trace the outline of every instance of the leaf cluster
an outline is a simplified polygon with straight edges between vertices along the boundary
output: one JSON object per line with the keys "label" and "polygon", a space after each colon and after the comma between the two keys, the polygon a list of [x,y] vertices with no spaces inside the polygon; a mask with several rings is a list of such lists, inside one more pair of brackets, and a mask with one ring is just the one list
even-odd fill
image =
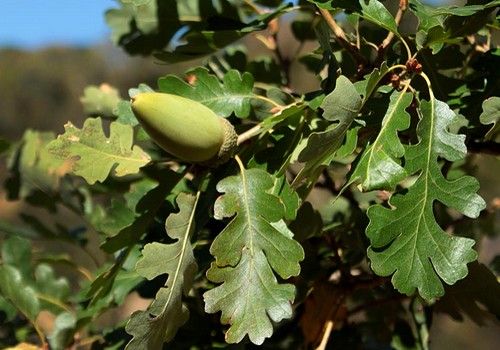
{"label": "leaf cluster", "polygon": [[[68,121],[62,134],[27,130],[21,140],[12,144],[0,139],[0,156],[7,158],[9,177],[5,184],[10,200],[19,199],[45,213],[70,213],[80,220],[51,223],[37,216],[24,214],[22,226],[0,221],[0,230],[4,235],[0,268],[0,310],[5,313],[8,327],[23,319],[26,333],[57,350],[92,342],[94,348],[152,349],[169,348],[225,348],[232,344],[254,344],[277,348],[325,347],[329,339],[339,348],[426,348],[432,312],[445,312],[459,320],[466,316],[480,324],[500,312],[495,298],[500,288],[494,270],[478,263],[478,242],[484,235],[495,236],[499,203],[488,204],[478,193],[479,185],[472,168],[482,151],[498,156],[499,80],[499,50],[491,36],[498,27],[498,1],[469,1],[464,7],[431,7],[418,0],[398,1],[395,15],[380,1],[307,0],[290,4],[280,1],[188,1],[123,0],[105,14],[114,42],[131,54],[149,55],[168,63],[199,59],[183,76],[168,74],[159,78],[157,88],[144,85],[128,90],[131,98],[142,92],[155,91],[177,95],[202,103],[234,126],[239,135],[236,157],[214,169],[177,160],[154,143],[134,115],[130,102],[109,85],[87,87],[81,100],[88,117],[80,128]],[[152,300],[146,310],[135,310],[128,318],[101,329],[95,325],[102,314],[136,296]],[[33,247],[39,241],[62,242],[89,261],[83,262]],[[293,66],[302,64],[317,87],[303,94],[295,88]],[[299,49],[289,55],[284,54],[282,36],[288,24]],[[40,327],[40,312],[49,312],[56,326],[49,333]],[[269,53],[261,58],[253,56],[249,42],[256,39]],[[400,30],[410,13],[419,20],[415,31]],[[71,295],[68,282],[76,273],[79,277]],[[14,333],[6,346],[24,340]],[[64,264],[63,277],[57,277],[55,266]],[[488,293],[478,287],[478,280],[488,284]],[[316,48],[309,53],[301,48],[313,44]]]}

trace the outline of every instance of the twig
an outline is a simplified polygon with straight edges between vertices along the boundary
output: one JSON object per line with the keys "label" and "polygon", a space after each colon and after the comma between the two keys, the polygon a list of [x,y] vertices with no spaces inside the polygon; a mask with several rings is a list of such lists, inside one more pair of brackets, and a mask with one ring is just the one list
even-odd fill
{"label": "twig", "polygon": [[[398,26],[400,24],[402,17],[408,6],[408,0],[400,0],[399,7],[395,17],[395,21]],[[380,47],[380,49],[385,50],[392,40],[394,38],[395,34],[391,31],[390,30],[387,36],[382,43]]]}
{"label": "twig", "polygon": [[334,322],[332,320],[328,320],[326,324],[322,339],[320,345],[315,349],[318,350],[322,350],[326,349],[327,344],[334,326]]}
{"label": "twig", "polygon": [[[377,49],[378,51],[377,56],[375,60],[375,65],[378,66],[380,65],[384,58],[385,51],[393,39],[396,33],[389,31],[388,35],[378,47]],[[398,27],[402,18],[408,6],[408,0],[400,0],[399,7],[395,17],[395,21]],[[411,50],[407,42],[400,36],[399,37],[407,52],[408,60],[412,58]]]}
{"label": "twig", "polygon": [[341,27],[337,24],[335,20],[331,14],[328,10],[322,8],[318,8],[321,14],[330,28],[331,28],[335,36],[340,39],[346,42],[348,41],[346,37],[345,33]]}
{"label": "twig", "polygon": [[335,39],[338,43],[340,45],[348,51],[358,63],[358,64],[365,67],[368,63],[367,59],[361,55],[357,47],[348,41],[344,31],[337,23],[329,11],[325,9],[318,7],[320,13],[329,27],[333,31]]}
{"label": "twig", "polygon": [[332,332],[336,325],[338,319],[340,315],[340,311],[342,308],[346,295],[342,293],[337,300],[330,311],[329,315],[328,320],[325,324],[324,328],[324,332],[320,344],[314,350],[325,350]]}
{"label": "twig", "polygon": [[239,135],[238,134],[237,145],[240,145],[253,137],[259,134],[262,130],[261,125],[259,124],[255,126]]}

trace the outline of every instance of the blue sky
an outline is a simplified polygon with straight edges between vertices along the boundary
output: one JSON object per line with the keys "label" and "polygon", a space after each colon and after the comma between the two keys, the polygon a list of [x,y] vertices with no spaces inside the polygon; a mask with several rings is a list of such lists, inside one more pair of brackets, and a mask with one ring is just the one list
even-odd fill
{"label": "blue sky", "polygon": [[115,6],[116,2],[111,0],[0,0],[2,12],[0,19],[0,46],[17,46],[27,48],[35,48],[52,44],[75,45],[87,45],[107,40],[109,31],[104,20],[104,10]]}
{"label": "blue sky", "polygon": [[[104,20],[104,10],[115,6],[116,2],[112,0],[0,0],[2,12],[0,19],[0,46],[13,46],[32,49],[50,45],[70,45],[83,46],[90,45],[108,40],[109,32]],[[429,3],[436,3],[440,0],[428,0]]]}

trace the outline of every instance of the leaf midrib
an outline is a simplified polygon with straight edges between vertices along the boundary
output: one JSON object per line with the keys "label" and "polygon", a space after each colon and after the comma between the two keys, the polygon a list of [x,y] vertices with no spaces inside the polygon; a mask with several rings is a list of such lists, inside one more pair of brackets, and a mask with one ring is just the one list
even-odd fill
{"label": "leaf midrib", "polygon": [[[420,261],[420,257],[416,253],[417,249],[418,235],[420,231],[420,226],[423,220],[425,221],[424,213],[428,202],[429,186],[429,179],[430,165],[432,153],[433,141],[435,122],[435,99],[431,94],[430,100],[431,108],[431,112],[429,138],[427,152],[427,157],[423,175],[425,175],[424,182],[424,196],[422,201],[422,208],[420,213],[419,218],[415,232],[415,241],[412,252],[412,261],[410,271],[413,271],[413,266],[415,259],[416,254]],[[429,236],[433,237],[432,232]],[[424,115],[421,117],[425,117]]]}
{"label": "leaf midrib", "polygon": [[[182,266],[187,245],[189,241],[189,237],[194,221],[194,215],[196,211],[197,202],[200,196],[199,190],[196,195],[194,203],[192,205],[191,212],[188,223],[185,233],[183,237],[183,242],[181,247],[181,251],[176,269],[174,274],[172,283],[169,289],[169,294],[161,313],[157,317],[163,314],[167,309],[171,300],[173,293],[174,287],[177,283],[178,278],[180,274],[181,266]],[[168,283],[168,279],[165,285],[165,287]]]}

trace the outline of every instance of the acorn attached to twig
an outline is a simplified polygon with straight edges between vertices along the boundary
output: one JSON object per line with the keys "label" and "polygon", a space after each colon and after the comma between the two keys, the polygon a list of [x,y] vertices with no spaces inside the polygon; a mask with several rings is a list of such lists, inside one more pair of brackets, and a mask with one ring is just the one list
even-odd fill
{"label": "acorn attached to twig", "polygon": [[144,92],[132,97],[132,110],[144,129],[155,142],[164,150],[182,160],[194,163],[198,163],[209,166],[216,166],[228,160],[234,154],[237,144],[237,135],[231,123],[225,119],[216,115],[212,110],[199,102],[175,95],[155,92]]}

